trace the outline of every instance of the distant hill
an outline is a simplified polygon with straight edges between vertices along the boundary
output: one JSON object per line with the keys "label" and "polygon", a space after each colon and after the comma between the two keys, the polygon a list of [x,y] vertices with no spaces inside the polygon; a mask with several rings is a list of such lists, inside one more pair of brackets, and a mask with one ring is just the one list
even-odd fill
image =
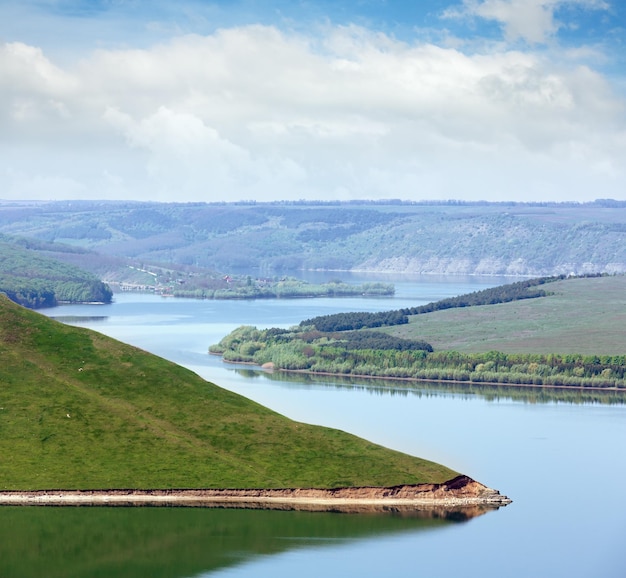
{"label": "distant hill", "polygon": [[0,294],[0,453],[4,456],[0,470],[0,489],[225,488],[280,488],[297,487],[380,486],[448,481],[458,474],[442,466],[384,448],[340,431],[294,422],[247,399],[208,383],[192,372],[153,355],[86,329],[67,326],[18,305]]}
{"label": "distant hill", "polygon": [[626,202],[600,200],[592,203],[435,203],[377,202],[329,203],[194,203],[82,202],[0,203],[0,232],[96,250],[106,255],[156,263],[198,267],[229,273],[238,268],[277,271],[309,269],[448,274],[489,274],[536,276],[626,272]]}
{"label": "distant hill", "polygon": [[60,302],[76,303],[81,302],[111,302],[112,293],[109,287],[95,276],[80,268],[48,257],[38,251],[24,246],[19,240],[0,235],[0,291],[19,304],[33,308],[54,306]]}
{"label": "distant hill", "polygon": [[[305,298],[355,296],[390,295],[395,291],[393,284],[375,282],[358,284],[346,283],[337,280],[316,284],[288,276],[254,277],[247,275],[227,275],[205,268],[172,263],[166,264],[145,263],[138,259],[110,256],[76,246],[19,237],[8,237],[0,234],[0,288],[14,301],[32,308],[51,306],[59,302],[110,301],[110,288],[115,291],[153,292],[161,295],[205,299]],[[103,278],[107,283],[96,281],[94,275]],[[76,299],[86,293],[89,298]]]}

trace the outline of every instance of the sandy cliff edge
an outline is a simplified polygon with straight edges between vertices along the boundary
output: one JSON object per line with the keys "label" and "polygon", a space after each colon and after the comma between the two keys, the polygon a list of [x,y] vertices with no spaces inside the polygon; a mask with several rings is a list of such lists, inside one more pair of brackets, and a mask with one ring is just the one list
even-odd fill
{"label": "sandy cliff edge", "polygon": [[298,488],[284,489],[189,489],[149,490],[130,489],[116,490],[66,490],[0,491],[0,505],[72,505],[76,506],[157,505],[279,509],[294,509],[314,511],[372,511],[392,508],[406,510],[432,509],[495,508],[511,503],[510,499],[466,476],[462,475],[441,484],[404,485],[389,487],[351,487],[331,489]]}

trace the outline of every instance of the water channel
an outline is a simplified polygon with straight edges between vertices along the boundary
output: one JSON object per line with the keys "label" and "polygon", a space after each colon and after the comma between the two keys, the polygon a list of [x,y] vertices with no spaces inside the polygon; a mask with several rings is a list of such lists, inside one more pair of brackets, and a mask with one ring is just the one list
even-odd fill
{"label": "water channel", "polygon": [[396,449],[438,461],[501,491],[515,501],[510,506],[469,520],[441,518],[166,508],[0,508],[0,575],[10,577],[42,576],[225,577],[410,576],[439,577],[625,577],[626,508],[621,492],[626,473],[626,406],[610,400],[553,400],[536,392],[519,399],[505,390],[455,389],[433,385],[309,378],[293,379],[225,364],[218,358],[207,355],[207,347],[241,324],[287,327],[315,315],[344,311],[397,309],[500,284],[507,280],[490,278],[426,278],[402,279],[393,298],[241,301],[200,301],[121,293],[111,305],[62,306],[45,312],[66,322],[91,328],[186,366],[214,383],[248,397],[296,420],[336,427]]}

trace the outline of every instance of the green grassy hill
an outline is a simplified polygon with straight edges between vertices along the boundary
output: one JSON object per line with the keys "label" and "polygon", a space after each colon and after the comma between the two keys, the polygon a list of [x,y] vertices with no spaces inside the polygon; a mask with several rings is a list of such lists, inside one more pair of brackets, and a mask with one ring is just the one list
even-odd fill
{"label": "green grassy hill", "polygon": [[458,474],[442,466],[390,450],[336,430],[296,423],[240,396],[208,383],[187,369],[89,330],[67,326],[16,305],[0,294],[0,489],[209,488],[331,487],[372,485],[383,486],[406,483],[443,482]]}
{"label": "green grassy hill", "polygon": [[626,275],[592,278],[572,278],[554,282],[544,286],[548,296],[499,304],[443,310],[411,317],[408,324],[384,330],[394,336],[412,339],[423,339],[440,351],[485,352],[494,350],[510,353],[574,353],[586,355],[623,355],[626,351],[625,313],[626,309]]}

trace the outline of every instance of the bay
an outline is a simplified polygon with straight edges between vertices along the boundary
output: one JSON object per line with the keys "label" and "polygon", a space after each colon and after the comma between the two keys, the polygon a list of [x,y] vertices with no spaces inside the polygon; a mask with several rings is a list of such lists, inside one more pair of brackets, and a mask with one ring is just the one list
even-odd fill
{"label": "bay", "polygon": [[[414,385],[323,379],[294,380],[225,364],[206,349],[237,326],[245,324],[288,327],[307,317],[341,311],[378,311],[411,306],[500,284],[505,280],[490,278],[426,278],[401,279],[394,298],[249,301],[203,301],[168,299],[149,295],[121,294],[112,305],[62,306],[45,312],[49,316],[94,329],[187,366],[210,381],[262,403],[294,419],[340,428],[384,445],[445,464],[503,492],[515,501],[511,505],[468,521],[275,512],[162,509],[143,509],[114,513],[109,509],[53,509],[2,509],[2,528],[19,527],[22,533],[0,535],[0,575],[34,576],[38,567],[61,565],[69,576],[345,576],[514,576],[623,577],[626,573],[626,561],[622,547],[626,531],[626,509],[619,493],[626,474],[623,446],[626,435],[626,406],[617,404],[524,401],[504,394],[483,394],[424,384]],[[77,548],[51,547],[54,535]],[[16,560],[11,572],[1,565],[10,559]],[[70,528],[83,527],[80,540]],[[355,276],[355,282],[360,282],[369,276]],[[24,552],[17,559],[8,552]]]}

